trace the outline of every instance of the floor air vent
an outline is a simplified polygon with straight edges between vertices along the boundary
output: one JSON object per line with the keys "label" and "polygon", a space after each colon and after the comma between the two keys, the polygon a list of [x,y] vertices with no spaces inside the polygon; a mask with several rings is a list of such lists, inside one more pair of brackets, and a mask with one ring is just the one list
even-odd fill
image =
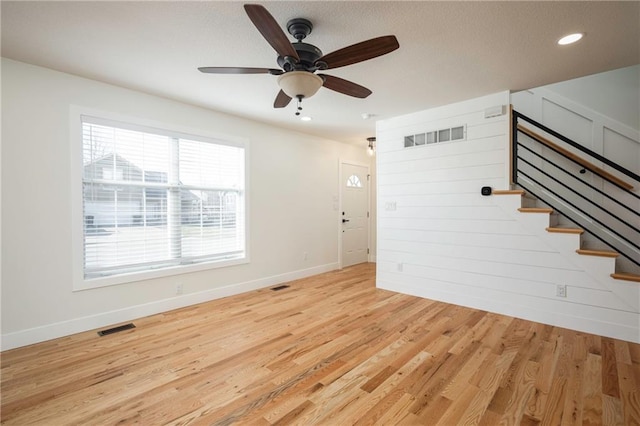
{"label": "floor air vent", "polygon": [[271,290],[276,291],[282,290],[291,287],[288,285],[282,285],[272,288],[271,289]]}
{"label": "floor air vent", "polygon": [[135,328],[135,326],[132,322],[127,324],[99,331],[96,333],[100,336],[103,336],[130,329]]}

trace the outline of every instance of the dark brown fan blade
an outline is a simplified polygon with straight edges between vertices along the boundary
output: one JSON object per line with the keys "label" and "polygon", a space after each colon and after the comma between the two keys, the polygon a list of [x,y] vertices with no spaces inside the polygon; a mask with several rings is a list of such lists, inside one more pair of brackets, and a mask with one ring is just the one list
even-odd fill
{"label": "dark brown fan blade", "polygon": [[274,102],[274,108],[283,108],[287,106],[290,102],[292,98],[291,98],[283,92],[285,91],[280,90]]}
{"label": "dark brown fan blade", "polygon": [[245,4],[244,7],[247,14],[258,30],[279,55],[284,57],[289,55],[299,61],[298,54],[284,32],[270,13],[261,5],[249,4]]}
{"label": "dark brown fan blade", "polygon": [[369,96],[372,92],[372,91],[364,87],[350,81],[337,77],[329,75],[322,74],[318,74],[324,81],[323,86],[331,90],[351,96],[359,98],[365,98]]}
{"label": "dark brown fan blade", "polygon": [[318,60],[327,63],[328,69],[332,69],[349,65],[368,60],[391,52],[399,48],[399,44],[395,36],[389,35],[368,40],[346,47],[325,55]]}
{"label": "dark brown fan blade", "polygon": [[279,69],[261,68],[237,67],[199,67],[198,70],[204,73],[225,74],[266,74],[279,75],[283,73],[283,71]]}

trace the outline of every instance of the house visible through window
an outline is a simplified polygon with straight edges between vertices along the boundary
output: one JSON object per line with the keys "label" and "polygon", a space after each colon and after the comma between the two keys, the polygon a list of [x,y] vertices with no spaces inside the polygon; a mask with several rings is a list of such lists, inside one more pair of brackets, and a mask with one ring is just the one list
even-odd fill
{"label": "house visible through window", "polygon": [[241,144],[204,138],[82,116],[83,174],[83,231],[84,279],[90,279],[197,263],[218,262],[245,258],[245,149]]}

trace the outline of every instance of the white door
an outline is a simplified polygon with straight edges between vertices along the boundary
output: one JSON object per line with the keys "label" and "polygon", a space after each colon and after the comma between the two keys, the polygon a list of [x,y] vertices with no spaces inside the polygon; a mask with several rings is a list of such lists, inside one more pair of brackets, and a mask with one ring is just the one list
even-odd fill
{"label": "white door", "polygon": [[347,163],[341,163],[341,192],[342,198],[341,225],[342,229],[341,254],[341,266],[345,267],[368,261],[368,243],[369,235],[368,202],[369,191],[368,184],[368,167]]}

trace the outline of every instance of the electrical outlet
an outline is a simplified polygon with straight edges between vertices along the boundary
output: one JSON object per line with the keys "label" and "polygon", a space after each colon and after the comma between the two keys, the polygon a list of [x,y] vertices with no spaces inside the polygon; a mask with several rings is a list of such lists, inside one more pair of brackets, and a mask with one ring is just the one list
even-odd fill
{"label": "electrical outlet", "polygon": [[403,263],[399,262],[401,263],[397,263],[397,271],[399,272],[403,272]]}
{"label": "electrical outlet", "polygon": [[176,287],[175,291],[176,295],[180,295],[183,294],[183,285],[182,283],[178,283],[177,285],[176,283]]}
{"label": "electrical outlet", "polygon": [[308,254],[309,253],[305,252],[303,254],[303,260],[306,261],[308,260]]}
{"label": "electrical outlet", "polygon": [[567,290],[566,285],[557,285],[556,290],[556,296],[566,298],[567,296]]}

